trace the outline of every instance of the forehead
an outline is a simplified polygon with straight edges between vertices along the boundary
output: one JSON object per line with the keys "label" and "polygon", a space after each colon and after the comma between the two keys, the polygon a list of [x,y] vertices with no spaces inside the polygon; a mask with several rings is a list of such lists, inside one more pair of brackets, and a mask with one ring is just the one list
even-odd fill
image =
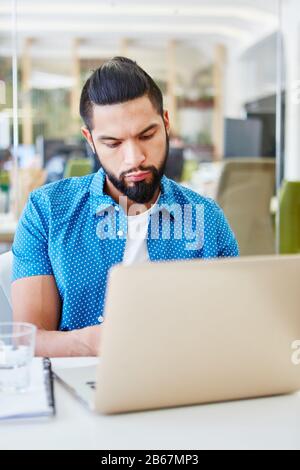
{"label": "forehead", "polygon": [[121,137],[120,132],[124,133],[135,134],[141,131],[149,125],[154,123],[161,124],[162,119],[147,96],[143,96],[143,97],[128,101],[124,103],[109,105],[95,105],[93,109],[93,130],[95,134],[99,133],[112,136]]}

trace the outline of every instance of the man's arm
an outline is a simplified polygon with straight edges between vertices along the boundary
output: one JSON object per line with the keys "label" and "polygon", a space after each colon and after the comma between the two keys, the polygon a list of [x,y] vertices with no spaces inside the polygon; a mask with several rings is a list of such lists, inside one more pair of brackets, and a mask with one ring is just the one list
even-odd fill
{"label": "man's arm", "polygon": [[38,356],[60,357],[65,356],[92,356],[97,355],[99,351],[101,331],[101,326],[93,326],[67,332],[56,331],[59,323],[61,312],[61,303],[55,280],[53,275],[42,275],[40,276],[33,276],[19,279],[12,283],[12,293],[13,315],[14,321],[28,322],[37,325],[37,333],[35,353]]}

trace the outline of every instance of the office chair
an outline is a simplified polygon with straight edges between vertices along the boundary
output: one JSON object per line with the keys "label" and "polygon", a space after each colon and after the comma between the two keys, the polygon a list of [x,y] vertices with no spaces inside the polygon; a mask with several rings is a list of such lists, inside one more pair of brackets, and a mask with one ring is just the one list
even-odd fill
{"label": "office chair", "polygon": [[255,255],[266,255],[275,253],[275,240],[274,221],[271,214],[270,207],[270,203],[275,191],[275,160],[260,158],[238,159],[234,159],[224,161],[224,165],[222,170],[217,191],[217,202],[222,208],[237,238],[242,256]]}
{"label": "office chair", "polygon": [[1,172],[0,170],[0,191],[1,191],[6,194],[6,200],[4,210],[4,212],[8,212],[9,206],[9,198],[10,182],[9,173],[6,171],[2,170]]}
{"label": "office chair", "polygon": [[300,253],[300,219],[299,215],[300,201],[300,183],[297,181],[284,181],[281,188],[279,203],[280,205],[280,254],[291,254]]}
{"label": "office chair", "polygon": [[66,166],[64,174],[64,178],[79,176],[84,176],[92,173],[93,169],[93,167],[92,162],[88,159],[84,159],[70,158],[67,163]]}

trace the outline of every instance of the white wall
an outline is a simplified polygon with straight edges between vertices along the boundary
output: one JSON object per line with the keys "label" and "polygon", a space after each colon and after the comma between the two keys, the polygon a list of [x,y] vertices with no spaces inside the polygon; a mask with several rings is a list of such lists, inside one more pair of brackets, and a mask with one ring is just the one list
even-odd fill
{"label": "white wall", "polygon": [[240,118],[244,117],[243,107],[245,103],[274,94],[276,93],[277,85],[277,72],[276,68],[277,52],[277,45],[276,34],[273,34],[241,54],[236,50],[228,51],[228,56],[226,78],[226,93],[225,114],[227,117]]}
{"label": "white wall", "polygon": [[207,132],[211,137],[212,131],[212,113],[213,113],[211,109],[204,110],[200,110],[192,108],[184,108],[179,111],[179,126],[181,133],[183,137],[195,138],[195,135],[199,134],[199,132]]}
{"label": "white wall", "polygon": [[299,30],[300,24],[300,4],[299,0],[286,0],[283,4],[283,19],[282,23],[285,56],[286,90],[286,111],[285,134],[286,139],[285,144],[285,179],[289,181],[300,181],[300,34]]}
{"label": "white wall", "polygon": [[7,148],[10,146],[10,142],[9,123],[9,115],[5,112],[1,112],[0,115],[0,148]]}

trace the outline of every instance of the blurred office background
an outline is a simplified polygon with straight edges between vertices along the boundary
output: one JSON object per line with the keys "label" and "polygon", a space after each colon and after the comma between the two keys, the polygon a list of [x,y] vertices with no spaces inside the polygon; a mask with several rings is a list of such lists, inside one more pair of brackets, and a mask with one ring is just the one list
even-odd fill
{"label": "blurred office background", "polygon": [[[54,0],[41,2],[37,0],[0,0],[0,252],[9,250],[18,218],[31,190],[43,184],[70,176],[83,175],[97,170],[100,166],[94,160],[81,136],[78,106],[82,85],[91,72],[106,60],[116,55],[125,55],[135,60],[150,73],[162,89],[171,120],[172,133],[167,175],[198,192],[215,199],[223,208],[237,236],[243,256],[300,251],[300,230],[296,233],[297,222],[293,218],[293,204],[300,203],[298,183],[300,179],[299,132],[300,110],[299,35],[300,3],[295,0],[167,0],[150,2],[91,0]],[[279,207],[283,210],[282,218],[276,217]]]}

